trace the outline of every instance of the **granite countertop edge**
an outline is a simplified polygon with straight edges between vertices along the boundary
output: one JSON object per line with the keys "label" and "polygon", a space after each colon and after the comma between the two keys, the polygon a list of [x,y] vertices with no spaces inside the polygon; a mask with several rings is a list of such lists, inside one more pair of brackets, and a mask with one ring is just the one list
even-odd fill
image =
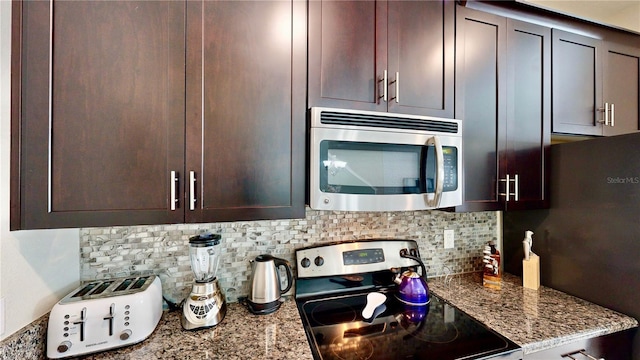
{"label": "granite countertop edge", "polygon": [[631,329],[638,327],[638,321],[631,317],[551,288],[542,286],[537,290],[522,288],[522,278],[509,274],[503,274],[501,291],[482,287],[482,273],[468,273],[445,278],[430,279],[429,285],[432,292],[487,326],[521,346],[524,354],[529,354],[575,342]]}

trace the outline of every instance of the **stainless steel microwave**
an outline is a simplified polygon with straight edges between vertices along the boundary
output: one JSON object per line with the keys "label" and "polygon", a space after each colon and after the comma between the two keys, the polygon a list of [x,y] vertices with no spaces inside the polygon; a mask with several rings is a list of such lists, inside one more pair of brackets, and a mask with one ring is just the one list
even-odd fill
{"label": "stainless steel microwave", "polygon": [[368,211],[399,211],[424,210],[462,205],[462,124],[460,120],[377,112],[313,107],[310,113],[310,208],[320,210]]}

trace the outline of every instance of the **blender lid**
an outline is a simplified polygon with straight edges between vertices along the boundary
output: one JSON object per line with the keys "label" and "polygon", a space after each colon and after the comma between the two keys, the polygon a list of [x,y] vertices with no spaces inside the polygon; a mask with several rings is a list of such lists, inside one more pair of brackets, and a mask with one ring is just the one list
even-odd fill
{"label": "blender lid", "polygon": [[217,245],[220,243],[221,236],[220,234],[204,233],[203,234],[197,235],[189,238],[189,244],[198,247],[202,247],[206,246]]}

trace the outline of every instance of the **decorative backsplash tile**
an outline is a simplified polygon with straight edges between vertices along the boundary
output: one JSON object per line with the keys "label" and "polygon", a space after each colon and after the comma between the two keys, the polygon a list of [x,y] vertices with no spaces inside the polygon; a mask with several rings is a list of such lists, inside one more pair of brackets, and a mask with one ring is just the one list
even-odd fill
{"label": "decorative backsplash tile", "polygon": [[[497,212],[454,213],[439,211],[391,212],[353,212],[317,211],[307,208],[305,219],[250,221],[222,223],[137,226],[80,229],[81,281],[118,277],[155,274],[161,278],[165,297],[177,303],[188,294],[193,280],[188,252],[188,237],[205,232],[216,232],[222,235],[223,254],[218,272],[218,278],[229,301],[236,301],[238,297],[248,295],[251,273],[249,261],[261,254],[268,253],[291,262],[295,274],[295,249],[317,243],[358,239],[389,238],[413,239],[418,242],[422,258],[427,266],[429,277],[449,273],[462,273],[482,270],[481,256],[483,246],[489,241],[498,241]],[[447,228],[455,231],[455,248],[444,250],[443,232]]]}

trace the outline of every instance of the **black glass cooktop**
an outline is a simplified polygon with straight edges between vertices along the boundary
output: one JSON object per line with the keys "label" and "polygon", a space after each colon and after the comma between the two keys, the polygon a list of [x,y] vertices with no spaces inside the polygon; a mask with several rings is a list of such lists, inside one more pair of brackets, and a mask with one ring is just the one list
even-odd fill
{"label": "black glass cooktop", "polygon": [[[490,359],[509,354],[508,359],[520,359],[522,352],[517,345],[489,329],[471,317],[432,294],[429,305],[419,307],[405,305],[394,296],[394,288],[368,281],[376,279],[367,279],[365,288],[345,294],[331,294],[327,296],[297,296],[297,302],[309,341],[315,358],[324,360],[345,359],[435,359],[442,360],[465,359]],[[362,311],[366,304],[367,294],[372,291],[384,293],[387,298],[384,305],[386,309],[373,319],[363,320]],[[348,287],[349,283],[341,279],[337,280],[323,279],[328,287],[335,287],[336,281],[339,286]],[[302,283],[302,291],[309,285]]]}

